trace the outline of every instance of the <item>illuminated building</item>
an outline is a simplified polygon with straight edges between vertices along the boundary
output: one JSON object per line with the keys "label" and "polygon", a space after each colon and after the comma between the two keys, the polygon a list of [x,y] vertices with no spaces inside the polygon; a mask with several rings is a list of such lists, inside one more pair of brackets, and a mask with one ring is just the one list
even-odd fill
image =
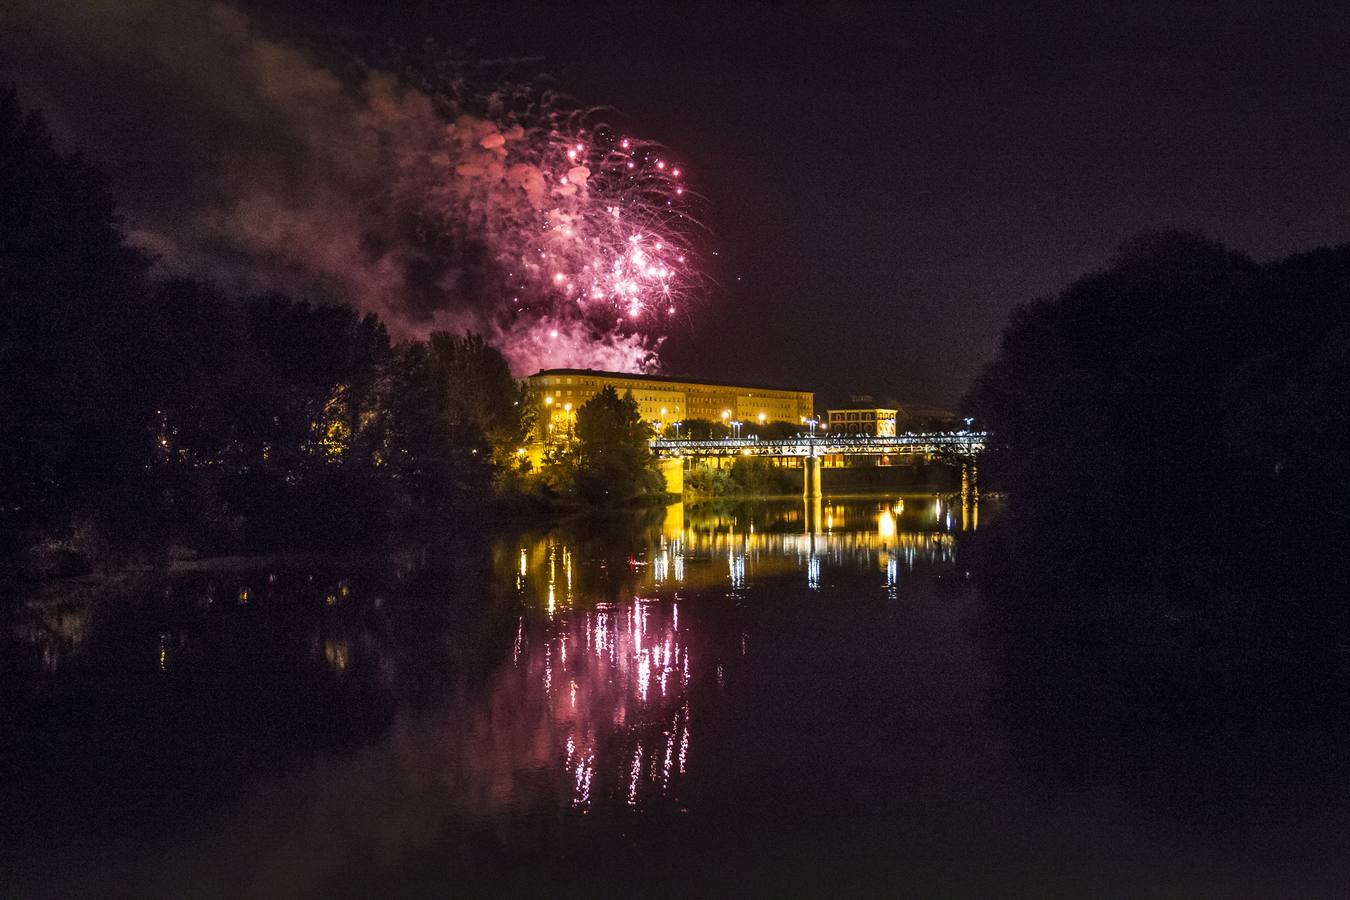
{"label": "illuminated building", "polygon": [[880,407],[855,403],[843,408],[831,409],[827,410],[827,424],[831,434],[854,434],[887,437],[896,437],[896,425],[898,409]]}
{"label": "illuminated building", "polygon": [[913,431],[943,431],[959,427],[959,420],[955,413],[944,408],[910,403],[879,402],[869,395],[853,395],[847,405],[827,410],[826,424],[830,432],[836,434],[854,434],[884,437],[894,437],[898,432]]}
{"label": "illuminated building", "polygon": [[620,373],[581,369],[549,369],[527,378],[534,401],[541,406],[541,421],[551,425],[554,432],[570,427],[580,406],[606,387],[613,387],[621,397],[630,391],[645,421],[667,425],[692,419],[705,419],[710,421],[756,423],[785,422],[800,424],[813,417],[814,392],[764,387],[722,384],[674,377]]}

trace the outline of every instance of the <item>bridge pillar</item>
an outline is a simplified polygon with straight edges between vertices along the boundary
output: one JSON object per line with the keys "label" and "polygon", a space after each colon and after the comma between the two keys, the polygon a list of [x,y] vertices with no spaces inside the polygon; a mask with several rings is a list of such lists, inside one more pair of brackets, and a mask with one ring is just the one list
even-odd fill
{"label": "bridge pillar", "polygon": [[665,481],[665,490],[670,494],[683,495],[683,459],[677,458],[661,459],[659,463],[661,473]]}
{"label": "bridge pillar", "polygon": [[803,460],[804,484],[804,497],[808,499],[819,499],[822,495],[821,460],[815,456],[805,456]]}
{"label": "bridge pillar", "polygon": [[804,533],[812,535],[821,533],[823,525],[823,504],[820,495],[813,498],[804,497]]}

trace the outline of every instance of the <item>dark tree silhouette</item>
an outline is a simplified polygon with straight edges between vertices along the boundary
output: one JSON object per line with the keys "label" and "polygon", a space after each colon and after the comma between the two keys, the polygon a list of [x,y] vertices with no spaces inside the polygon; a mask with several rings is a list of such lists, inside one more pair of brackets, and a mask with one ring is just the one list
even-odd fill
{"label": "dark tree silhouette", "polygon": [[576,419],[577,455],[576,492],[580,498],[591,503],[603,505],[618,505],[643,497],[663,495],[663,482],[654,468],[649,444],[651,429],[642,419],[636,402],[630,393],[621,398],[612,387],[606,387],[579,408]]}
{"label": "dark tree silhouette", "polygon": [[100,176],[81,159],[56,152],[40,116],[23,113],[12,90],[0,91],[0,399],[0,558],[28,557],[28,571],[53,572],[159,553],[176,543],[205,552],[370,541],[408,525],[476,522],[491,497],[492,450],[504,459],[523,443],[525,402],[499,354],[477,337],[437,336],[432,346],[418,342],[394,348],[380,320],[335,303],[317,305],[275,294],[239,301],[197,281],[153,281],[146,259],[127,246]]}
{"label": "dark tree silhouette", "polygon": [[1340,615],[1343,599],[1328,603],[1327,587],[1344,573],[1344,554],[1332,549],[1347,537],[1347,349],[1350,345],[1350,248],[1321,251],[1264,266],[1198,236],[1162,232],[1129,243],[1109,269],[1076,282],[1058,296],[1019,309],[1005,333],[998,357],[979,377],[967,402],[994,436],[985,467],[986,483],[1008,492],[1008,516],[998,532],[1008,544],[1004,558],[1017,561],[1003,582],[1034,585],[1034,604],[1045,614],[1062,604],[1076,615],[1122,601],[1206,613],[1317,607],[1318,616]]}
{"label": "dark tree silhouette", "polygon": [[452,421],[463,427],[478,430],[490,448],[494,465],[500,471],[518,470],[521,459],[516,453],[527,441],[533,424],[528,415],[532,406],[527,401],[526,388],[512,377],[505,359],[498,350],[485,342],[480,334],[456,335],[437,331],[429,337],[432,359],[449,387],[448,412]]}
{"label": "dark tree silhouette", "polygon": [[0,89],[0,332],[0,472],[0,539],[11,550],[36,534],[92,522],[92,511],[135,508],[145,496],[138,478],[149,449],[142,437],[152,406],[144,401],[144,361],[135,350],[140,314],[134,303],[147,262],[124,244],[113,203],[99,174],[78,157],[56,152],[41,116],[23,112],[12,89]]}
{"label": "dark tree silhouette", "polygon": [[984,484],[1006,492],[1004,513],[963,548],[984,595],[978,626],[997,674],[993,703],[1008,726],[1012,751],[1033,780],[1054,792],[1079,790],[1116,770],[1136,784],[1189,782],[1214,770],[1268,774],[1272,760],[1317,754],[1340,739],[1350,718],[1345,660],[1350,496],[1350,247],[1320,250],[1263,266],[1200,237],[1170,232],[1132,241],[1110,267],[1015,313],[997,358],[978,378],[968,401],[991,433],[992,450],[981,464]]}

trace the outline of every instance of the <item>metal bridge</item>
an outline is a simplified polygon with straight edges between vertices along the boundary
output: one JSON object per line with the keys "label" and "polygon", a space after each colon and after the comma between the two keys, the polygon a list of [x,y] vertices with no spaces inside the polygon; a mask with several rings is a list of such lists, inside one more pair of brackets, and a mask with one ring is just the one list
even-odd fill
{"label": "metal bridge", "polygon": [[659,458],[754,456],[779,457],[817,457],[831,455],[909,455],[973,457],[984,450],[987,434],[983,432],[961,432],[901,433],[891,437],[840,434],[761,440],[756,437],[708,440],[653,439],[651,449]]}
{"label": "metal bridge", "polygon": [[804,496],[811,499],[821,496],[821,457],[833,455],[858,456],[905,455],[917,457],[944,457],[970,460],[986,448],[986,432],[958,431],[959,432],[902,433],[889,437],[865,435],[809,435],[790,438],[761,440],[757,437],[710,440],[688,440],[661,438],[652,440],[651,449],[660,461],[668,492],[678,494],[683,492],[683,461],[687,458],[722,458],[744,456],[801,458],[804,480]]}

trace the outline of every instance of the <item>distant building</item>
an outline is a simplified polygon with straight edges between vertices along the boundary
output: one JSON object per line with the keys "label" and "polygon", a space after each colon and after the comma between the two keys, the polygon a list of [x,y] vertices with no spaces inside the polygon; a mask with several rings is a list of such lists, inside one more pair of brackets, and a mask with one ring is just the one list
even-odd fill
{"label": "distant building", "polygon": [[620,396],[631,391],[644,420],[663,426],[692,419],[704,419],[716,422],[742,421],[748,424],[778,422],[801,424],[813,417],[814,392],[768,387],[724,384],[667,376],[627,374],[583,369],[549,369],[527,378],[534,401],[540,405],[540,421],[556,429],[569,427],[578,408],[605,387],[613,387]]}
{"label": "distant building", "polygon": [[957,429],[964,426],[955,412],[944,408],[926,405],[902,403],[899,409],[898,420],[901,429],[909,431],[939,431]]}
{"label": "distant building", "polygon": [[827,414],[827,424],[830,434],[852,434],[891,437],[895,437],[898,409],[881,407],[874,405],[864,405],[865,401],[840,408],[828,409]]}

